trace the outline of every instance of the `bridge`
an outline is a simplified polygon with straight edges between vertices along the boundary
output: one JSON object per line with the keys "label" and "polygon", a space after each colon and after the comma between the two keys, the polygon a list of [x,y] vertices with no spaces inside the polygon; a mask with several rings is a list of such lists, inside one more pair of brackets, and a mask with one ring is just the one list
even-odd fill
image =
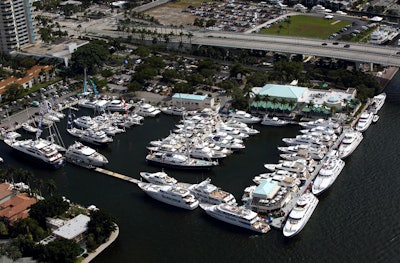
{"label": "bridge", "polygon": [[369,63],[380,64],[386,66],[393,66],[400,67],[400,50],[394,47],[373,45],[348,42],[314,39],[276,36],[256,34],[249,34],[214,32],[198,32],[193,34],[194,36],[191,41],[192,44],[223,47],[230,48],[237,48],[258,50],[269,51],[292,54],[300,54],[310,56],[326,57],[351,61],[362,63]]}

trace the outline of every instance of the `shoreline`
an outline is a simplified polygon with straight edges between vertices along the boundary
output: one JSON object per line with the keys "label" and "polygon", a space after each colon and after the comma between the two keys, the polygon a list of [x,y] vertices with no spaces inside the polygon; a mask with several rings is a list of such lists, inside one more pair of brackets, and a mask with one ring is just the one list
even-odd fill
{"label": "shoreline", "polygon": [[381,87],[381,91],[383,91],[391,81],[395,75],[396,75],[399,70],[399,68],[397,67],[387,67],[389,68],[385,68],[383,72],[380,73],[382,74],[378,76],[378,73],[376,76],[377,80],[379,83]]}
{"label": "shoreline", "polygon": [[115,224],[116,228],[111,234],[107,241],[99,246],[96,250],[90,253],[87,254],[89,255],[80,262],[82,263],[88,263],[92,260],[98,255],[102,252],[116,240],[119,235],[119,228],[117,224]]}

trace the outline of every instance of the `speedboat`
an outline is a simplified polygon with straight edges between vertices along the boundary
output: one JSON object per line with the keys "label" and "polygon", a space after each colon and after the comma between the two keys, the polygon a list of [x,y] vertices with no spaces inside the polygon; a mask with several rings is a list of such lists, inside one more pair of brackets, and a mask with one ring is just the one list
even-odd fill
{"label": "speedboat", "polygon": [[195,197],[202,203],[215,204],[226,203],[231,205],[236,204],[236,200],[234,196],[231,194],[227,192],[220,189],[211,183],[211,179],[207,177],[207,179],[197,184],[192,185],[188,188]]}
{"label": "speedboat", "polygon": [[281,119],[280,119],[277,117],[270,117],[266,114],[261,122],[262,125],[273,126],[284,126],[289,124],[291,122]]}
{"label": "speedboat", "polygon": [[263,218],[259,217],[257,213],[253,211],[242,206],[233,205],[225,203],[223,203],[216,205],[205,204],[201,203],[200,206],[206,213],[215,218],[224,222],[255,231],[261,233],[266,233],[271,229],[267,223]]}
{"label": "speedboat", "polygon": [[177,153],[173,153],[151,152],[146,157],[147,162],[150,164],[165,167],[173,168],[177,169],[196,170],[209,170],[214,166],[218,165],[218,162],[212,161],[208,161],[199,159],[191,158],[184,154]]}
{"label": "speedboat", "polygon": [[175,185],[158,185],[150,183],[143,182],[139,182],[138,185],[143,191],[151,197],[159,201],[178,207],[190,210],[193,210],[198,207],[199,201],[195,199],[195,197],[191,194],[189,190],[179,187]]}
{"label": "speedboat", "polygon": [[363,136],[361,132],[353,130],[354,129],[349,129],[344,132],[345,134],[343,139],[338,149],[339,157],[343,159],[350,155],[358,146],[362,140]]}
{"label": "speedboat", "polygon": [[146,103],[139,105],[139,110],[138,108],[137,114],[144,117],[154,117],[158,116],[161,112],[158,108],[155,107],[150,104]]}
{"label": "speedboat", "polygon": [[107,158],[92,148],[86,146],[79,142],[75,142],[75,143],[68,147],[68,148],[65,154],[66,160],[72,162],[72,163],[87,167],[91,167],[102,166],[108,163],[108,162]]}
{"label": "speedboat", "polygon": [[331,186],[337,178],[340,173],[345,165],[345,162],[339,158],[337,153],[338,152],[335,151],[331,152],[327,155],[327,159],[323,162],[323,165],[315,179],[313,184],[312,187],[312,193],[316,195],[320,194]]}
{"label": "speedboat", "polygon": [[244,111],[239,110],[237,111],[231,112],[229,115],[229,117],[238,121],[248,124],[252,124],[259,123],[261,120],[261,118],[253,116],[250,114]]}
{"label": "speedboat", "polygon": [[319,201],[312,193],[308,192],[302,195],[297,201],[295,206],[289,214],[289,216],[283,228],[283,235],[286,237],[291,237],[299,233],[304,227],[309,220],[317,205]]}
{"label": "speedboat", "polygon": [[364,111],[361,115],[356,125],[356,130],[362,132],[366,131],[371,124],[372,123],[374,114],[371,112]]}
{"label": "speedboat", "polygon": [[16,151],[22,154],[27,157],[31,160],[36,160],[52,168],[58,169],[64,165],[64,158],[59,151],[59,147],[49,141],[39,138],[35,140],[30,139],[22,140],[5,139],[4,142]]}
{"label": "speedboat", "polygon": [[118,111],[122,112],[129,111],[130,107],[131,109],[133,105],[129,103],[127,103],[123,100],[114,99],[116,100],[112,100],[106,104],[105,108],[109,111]]}
{"label": "speedboat", "polygon": [[159,172],[152,173],[146,172],[140,172],[140,176],[149,182],[153,184],[166,185],[170,185],[179,183],[178,182],[176,179],[169,176],[163,171]]}

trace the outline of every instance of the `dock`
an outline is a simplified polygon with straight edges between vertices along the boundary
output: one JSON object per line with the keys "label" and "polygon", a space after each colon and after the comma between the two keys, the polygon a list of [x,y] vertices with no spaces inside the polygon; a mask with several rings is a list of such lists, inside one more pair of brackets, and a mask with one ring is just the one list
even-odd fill
{"label": "dock", "polygon": [[136,184],[137,184],[142,181],[137,179],[124,175],[114,172],[101,168],[97,167],[98,168],[93,169],[97,172],[107,175],[129,182]]}
{"label": "dock", "polygon": [[[278,218],[273,219],[271,223],[270,222],[271,227],[273,227],[277,229],[282,229],[285,222],[289,214],[295,206],[297,202],[297,201],[300,197],[310,186],[312,182],[318,174],[323,165],[327,158],[326,154],[325,157],[321,160],[307,179],[306,181],[295,195],[287,204],[287,205],[282,208],[282,213],[283,211],[284,215]],[[346,133],[342,132],[339,137],[331,147],[329,148],[328,153],[333,150],[337,149],[339,146],[345,135],[345,134]]]}

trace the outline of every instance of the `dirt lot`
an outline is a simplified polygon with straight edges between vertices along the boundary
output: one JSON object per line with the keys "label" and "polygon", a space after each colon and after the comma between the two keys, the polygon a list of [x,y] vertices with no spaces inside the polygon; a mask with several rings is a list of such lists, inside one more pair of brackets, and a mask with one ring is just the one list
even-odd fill
{"label": "dirt lot", "polygon": [[182,12],[183,8],[171,7],[167,5],[164,5],[148,11],[145,13],[159,20],[161,24],[168,25],[182,25],[186,26],[187,24],[191,25],[195,19],[196,18],[189,13],[187,12]]}

